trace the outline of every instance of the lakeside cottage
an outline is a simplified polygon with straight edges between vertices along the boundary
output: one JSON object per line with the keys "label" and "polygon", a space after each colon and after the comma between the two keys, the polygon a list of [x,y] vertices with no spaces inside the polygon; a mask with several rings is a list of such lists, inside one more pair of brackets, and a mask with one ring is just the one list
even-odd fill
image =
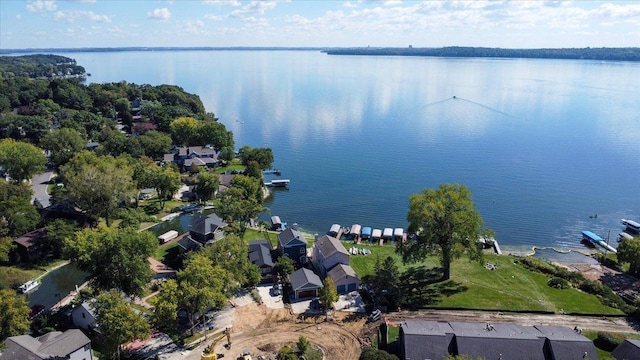
{"label": "lakeside cottage", "polygon": [[5,342],[6,348],[0,356],[0,360],[51,359],[56,359],[89,360],[93,359],[91,344],[90,340],[80,329],[71,329],[64,332],[54,331],[36,338],[29,335],[22,335],[10,337]]}
{"label": "lakeside cottage", "polygon": [[203,246],[207,245],[224,238],[224,229],[228,224],[221,218],[217,214],[213,213],[206,215],[200,213],[196,213],[189,226],[189,235],[184,237],[178,241],[178,245],[180,248],[180,252],[183,256],[188,252],[198,249]]}
{"label": "lakeside cottage", "polygon": [[349,253],[339,240],[332,236],[324,235],[316,240],[314,243],[312,253],[312,262],[316,270],[320,276],[324,277],[330,269],[339,264],[349,265]]}
{"label": "lakeside cottage", "polygon": [[249,261],[260,268],[261,280],[262,283],[273,282],[275,281],[274,270],[275,265],[271,255],[271,244],[267,240],[261,239],[263,240],[256,240],[249,242]]}
{"label": "lakeside cottage", "polygon": [[306,249],[307,245],[307,241],[301,232],[293,228],[289,228],[278,234],[278,238],[277,251],[280,256],[288,256],[293,262],[297,262],[303,264],[307,262]]}

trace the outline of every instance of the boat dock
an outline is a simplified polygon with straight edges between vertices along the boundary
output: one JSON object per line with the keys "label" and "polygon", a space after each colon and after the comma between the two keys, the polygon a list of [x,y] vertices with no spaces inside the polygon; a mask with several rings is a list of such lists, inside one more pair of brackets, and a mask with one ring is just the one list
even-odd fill
{"label": "boat dock", "polygon": [[607,251],[609,251],[613,253],[617,253],[616,249],[612,247],[600,237],[592,232],[590,231],[582,231],[582,240],[585,241],[589,242],[595,245],[597,245],[603,248]]}
{"label": "boat dock", "polygon": [[269,182],[265,182],[264,184],[265,186],[274,187],[287,187],[290,182],[290,180],[288,179],[283,179],[281,180],[273,180]]}

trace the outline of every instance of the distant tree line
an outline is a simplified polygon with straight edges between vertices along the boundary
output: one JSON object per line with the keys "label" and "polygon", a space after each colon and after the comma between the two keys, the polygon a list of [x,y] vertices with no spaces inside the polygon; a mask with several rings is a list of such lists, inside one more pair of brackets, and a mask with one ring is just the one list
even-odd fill
{"label": "distant tree line", "polygon": [[495,58],[528,58],[561,59],[600,60],[619,61],[640,61],[640,48],[636,47],[630,48],[558,48],[536,49],[516,49],[473,47],[412,48],[383,48],[367,47],[365,48],[342,48],[326,50],[325,52],[330,55],[367,55],[390,56],[420,56],[443,57],[472,57]]}
{"label": "distant tree line", "polygon": [[75,59],[57,55],[45,54],[37,54],[35,55],[13,56],[4,56],[0,57],[0,78],[13,78],[17,77],[38,78],[51,78],[69,76],[84,76],[86,73],[84,67],[77,65]]}

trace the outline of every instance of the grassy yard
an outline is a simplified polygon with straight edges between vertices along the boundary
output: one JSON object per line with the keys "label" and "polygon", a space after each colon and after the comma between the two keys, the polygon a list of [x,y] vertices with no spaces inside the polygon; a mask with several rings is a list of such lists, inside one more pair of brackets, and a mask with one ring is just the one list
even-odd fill
{"label": "grassy yard", "polygon": [[20,266],[0,266],[0,289],[14,289],[29,280],[35,279],[44,274],[47,270],[63,263],[66,260],[55,260],[46,264],[36,265],[26,267]]}
{"label": "grassy yard", "polygon": [[[346,248],[353,246],[371,249],[372,255],[352,255],[349,262],[357,274],[366,281],[368,276],[372,274],[377,257],[383,260],[390,255],[395,260],[401,273],[400,289],[405,299],[404,303],[416,308],[451,308],[508,311],[535,311],[559,313],[622,315],[621,311],[602,305],[596,296],[573,289],[558,290],[547,285],[548,278],[543,274],[530,271],[519,265],[514,263],[515,257],[509,256],[486,255],[482,263],[472,262],[465,258],[458,259],[452,264],[450,281],[439,282],[440,274],[438,258],[433,257],[427,258],[424,262],[416,264],[403,264],[400,256],[395,253],[395,248],[391,246],[363,245],[353,245],[345,243]],[[495,270],[490,270],[485,267],[487,263],[495,265]]]}

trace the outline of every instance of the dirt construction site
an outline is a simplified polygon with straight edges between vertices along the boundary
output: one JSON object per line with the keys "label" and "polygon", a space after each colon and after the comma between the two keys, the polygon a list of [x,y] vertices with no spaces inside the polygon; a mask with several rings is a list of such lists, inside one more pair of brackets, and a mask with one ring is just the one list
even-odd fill
{"label": "dirt construction site", "polygon": [[[359,358],[362,346],[367,345],[371,336],[375,336],[378,327],[383,320],[367,324],[365,316],[351,313],[336,312],[325,319],[325,315],[304,316],[292,314],[287,309],[269,309],[262,305],[251,303],[233,309],[233,328],[231,336],[231,347],[227,346],[226,336],[221,338],[212,346],[215,353],[227,359],[235,359],[246,349],[254,358],[275,359],[278,350],[285,345],[295,344],[301,334],[306,336],[309,341],[323,351],[325,359],[346,360],[354,360]],[[609,318],[582,316],[535,314],[517,314],[494,312],[471,311],[429,310],[430,311],[409,312],[405,311],[388,314],[387,318],[398,325],[405,319],[420,319],[445,322],[450,321],[505,323],[515,323],[528,326],[540,324],[629,333],[637,332],[637,325],[628,323],[625,318]]]}

